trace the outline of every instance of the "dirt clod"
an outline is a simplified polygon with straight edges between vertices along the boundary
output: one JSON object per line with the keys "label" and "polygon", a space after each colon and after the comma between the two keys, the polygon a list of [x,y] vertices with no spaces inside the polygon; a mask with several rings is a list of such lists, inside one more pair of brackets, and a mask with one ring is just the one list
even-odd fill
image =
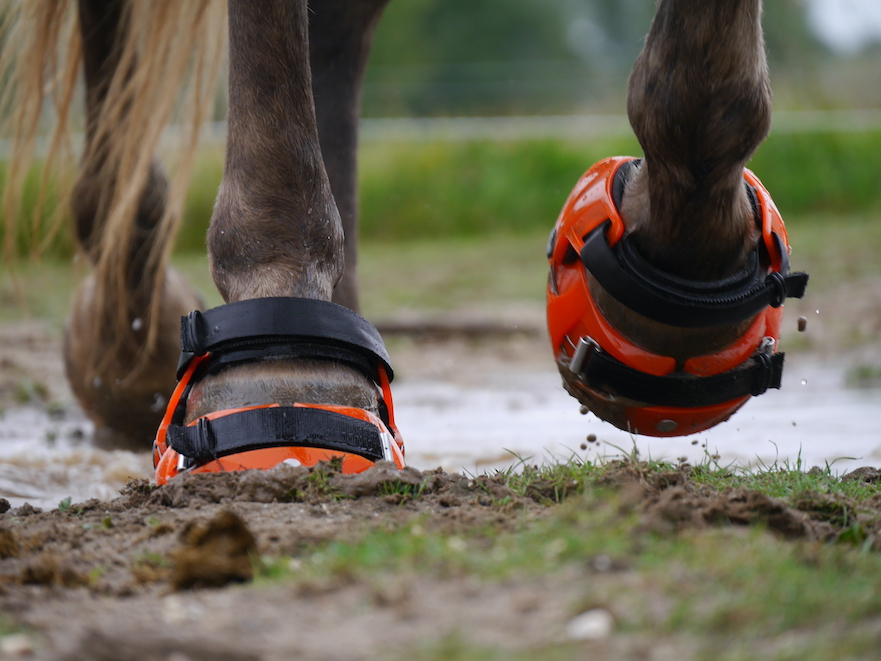
{"label": "dirt clod", "polygon": [[171,579],[174,590],[211,587],[221,587],[230,583],[250,581],[253,577],[251,557],[256,551],[256,540],[243,520],[230,510],[224,510],[205,525],[196,525],[187,533],[184,546],[172,554],[173,568]]}
{"label": "dirt clod", "polygon": [[16,558],[20,556],[21,546],[18,537],[13,531],[6,528],[0,528],[0,559],[12,558]]}
{"label": "dirt clod", "polygon": [[881,483],[881,469],[866,466],[858,468],[845,475],[841,478],[844,481],[851,481],[849,480],[871,483]]}
{"label": "dirt clod", "polygon": [[814,521],[806,513],[788,506],[783,502],[756,491],[744,489],[734,489],[720,493],[704,493],[694,490],[691,484],[680,484],[666,489],[643,505],[644,523],[646,528],[660,532],[671,529],[700,528],[715,525],[743,525],[762,524],[789,539],[825,540],[831,537],[831,526],[820,521]]}
{"label": "dirt clod", "polygon": [[43,509],[34,507],[28,503],[24,503],[23,505],[11,511],[13,516],[22,518],[30,516],[41,513]]}

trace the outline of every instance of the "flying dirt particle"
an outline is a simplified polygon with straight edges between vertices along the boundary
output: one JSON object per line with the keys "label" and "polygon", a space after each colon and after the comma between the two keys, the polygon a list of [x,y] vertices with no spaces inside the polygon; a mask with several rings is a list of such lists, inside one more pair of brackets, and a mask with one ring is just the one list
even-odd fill
{"label": "flying dirt particle", "polygon": [[699,441],[696,439],[691,442],[691,445],[697,445]]}
{"label": "flying dirt particle", "polygon": [[805,332],[807,325],[807,318],[804,316],[800,316],[797,321],[797,328],[799,332]]}
{"label": "flying dirt particle", "polygon": [[593,433],[588,435],[586,440],[590,443],[593,443],[597,441],[597,436]]}
{"label": "flying dirt particle", "polygon": [[257,551],[255,538],[241,518],[229,510],[222,512],[205,525],[194,528],[187,536],[184,546],[173,554],[173,570],[171,580],[174,589],[179,590],[204,587],[221,587],[233,582],[244,582],[253,579],[253,570],[250,556]]}
{"label": "flying dirt particle", "polygon": [[584,405],[581,405],[579,409],[579,411],[582,415],[586,415],[589,411],[588,407]]}
{"label": "flying dirt particle", "polygon": [[588,446],[587,443],[581,443],[580,448],[582,450],[586,450]]}

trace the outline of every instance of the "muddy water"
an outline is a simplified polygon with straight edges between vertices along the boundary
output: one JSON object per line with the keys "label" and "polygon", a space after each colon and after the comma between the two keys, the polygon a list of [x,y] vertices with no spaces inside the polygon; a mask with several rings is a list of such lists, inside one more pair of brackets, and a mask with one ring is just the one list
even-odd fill
{"label": "muddy water", "polygon": [[[590,415],[580,415],[578,404],[561,389],[557,373],[508,375],[481,388],[462,388],[440,383],[410,383],[396,395],[399,426],[407,432],[408,458],[417,466],[438,464],[473,472],[510,465],[515,456],[537,463],[554,458],[613,456],[637,449],[641,457],[674,460],[682,456],[693,462],[705,459],[705,454],[718,455],[718,463],[752,466],[801,462],[804,468],[829,463],[837,473],[861,465],[881,465],[881,388],[847,388],[842,369],[794,360],[788,363],[782,388],[753,399],[727,422],[700,434],[664,439],[630,435]],[[596,437],[596,442],[587,442],[588,434]]]}
{"label": "muddy water", "polygon": [[67,496],[77,503],[89,498],[113,499],[132,477],[148,477],[151,471],[150,454],[119,451],[109,452],[92,447],[90,440],[91,425],[75,406],[62,415],[50,415],[44,410],[32,407],[26,407],[9,410],[0,415],[0,496],[7,498],[14,507],[27,501],[36,506],[54,507]]}
{"label": "muddy water", "polygon": [[[548,370],[517,373],[508,371],[464,384],[438,379],[402,379],[395,387],[396,418],[405,438],[409,463],[421,469],[434,467],[478,473],[515,464],[520,457],[536,464],[554,458],[612,456],[637,449],[642,457],[701,460],[706,453],[718,455],[720,464],[757,465],[801,461],[803,468],[830,463],[838,473],[860,465],[881,465],[881,389],[846,388],[842,369],[794,359],[787,366],[783,389],[752,400],[728,422],[695,436],[666,439],[634,437],[590,416],[580,415],[577,403],[562,390],[556,372]],[[52,416],[38,408],[15,408],[0,415],[0,494],[16,506],[24,502],[52,508],[69,495],[75,503],[93,497],[109,499],[132,477],[151,477],[149,453],[107,452],[93,448],[89,443],[90,425],[72,404],[62,416]],[[596,435],[597,442],[587,443],[588,434]]]}

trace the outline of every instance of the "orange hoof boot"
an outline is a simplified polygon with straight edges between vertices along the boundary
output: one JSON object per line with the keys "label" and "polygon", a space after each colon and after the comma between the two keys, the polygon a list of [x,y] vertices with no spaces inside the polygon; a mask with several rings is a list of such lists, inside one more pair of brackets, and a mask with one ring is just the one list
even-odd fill
{"label": "orange hoof boot", "polygon": [[[289,460],[307,466],[335,458],[341,459],[343,473],[360,473],[380,460],[392,461],[400,468],[405,467],[403,442],[395,425],[390,385],[394,374],[384,345],[375,327],[351,310],[325,301],[293,298],[264,298],[232,303],[204,312],[194,311],[181,320],[181,359],[178,370],[178,382],[154,441],[153,454],[156,484],[161,485],[181,473],[202,473],[271,468]],[[267,404],[216,411],[185,423],[188,395],[198,380],[232,365],[278,357],[322,359],[349,364],[373,381],[378,391],[378,413],[345,406],[310,404]]]}
{"label": "orange hoof boot", "polygon": [[[626,431],[654,436],[679,436],[703,431],[727,419],[751,397],[780,386],[785,355],[778,351],[783,299],[803,296],[808,278],[806,273],[790,273],[788,238],[783,221],[767,190],[750,171],[744,170],[744,181],[762,237],[743,269],[733,276],[717,282],[695,282],[667,274],[647,263],[628,234],[618,210],[627,170],[638,162],[625,156],[597,162],[579,181],[560,214],[547,245],[550,268],[547,295],[548,326],[556,361],[567,391],[599,417]],[[689,358],[679,370],[675,357],[653,353],[636,344],[606,319],[593,297],[591,279],[621,305],[651,321],[682,329],[720,327],[752,320],[743,336],[715,353]]]}

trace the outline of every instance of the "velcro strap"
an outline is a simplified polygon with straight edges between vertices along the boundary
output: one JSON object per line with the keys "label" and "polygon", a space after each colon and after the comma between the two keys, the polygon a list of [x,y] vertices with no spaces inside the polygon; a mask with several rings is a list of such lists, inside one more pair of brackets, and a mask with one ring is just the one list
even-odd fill
{"label": "velcro strap", "polygon": [[582,262],[602,287],[616,300],[636,312],[656,321],[681,328],[699,328],[730,324],[749,319],[768,306],[779,307],[786,297],[802,298],[809,276],[804,273],[788,273],[788,259],[783,273],[768,272],[763,268],[757,251],[751,254],[744,269],[730,278],[712,282],[691,281],[663,273],[646,262],[639,253],[632,239],[628,236],[618,242],[614,249],[609,246],[605,236],[608,221],[597,228],[586,237],[581,253]]}
{"label": "velcro strap", "polygon": [[[178,379],[192,356],[250,351],[255,358],[260,357],[262,348],[272,348],[264,355],[347,359],[354,353],[361,357],[350,362],[370,364],[371,369],[366,370],[371,378],[376,379],[376,367],[381,364],[392,381],[393,375],[389,357],[378,331],[362,317],[347,308],[329,302],[312,299],[278,297],[254,299],[230,303],[204,312],[194,311],[181,319],[181,344],[182,354],[178,369]],[[326,350],[308,351],[310,346],[328,346],[343,350],[328,356]],[[293,348],[296,344],[301,348],[285,350],[285,345]]]}
{"label": "velcro strap", "polygon": [[306,407],[273,407],[246,410],[213,419],[201,418],[192,426],[169,425],[166,438],[169,447],[200,464],[229,455],[259,449],[279,447],[307,447],[352,453],[374,461],[385,458],[380,430],[371,423],[331,411]]}
{"label": "velcro strap", "polygon": [[679,372],[664,376],[650,375],[627,366],[608,354],[591,346],[580,375],[591,388],[625,398],[652,405],[684,408],[715,405],[750,395],[755,396],[760,395],[770,388],[780,389],[785,354],[781,352],[773,354],[758,352],[740,366],[721,374],[705,377]]}

